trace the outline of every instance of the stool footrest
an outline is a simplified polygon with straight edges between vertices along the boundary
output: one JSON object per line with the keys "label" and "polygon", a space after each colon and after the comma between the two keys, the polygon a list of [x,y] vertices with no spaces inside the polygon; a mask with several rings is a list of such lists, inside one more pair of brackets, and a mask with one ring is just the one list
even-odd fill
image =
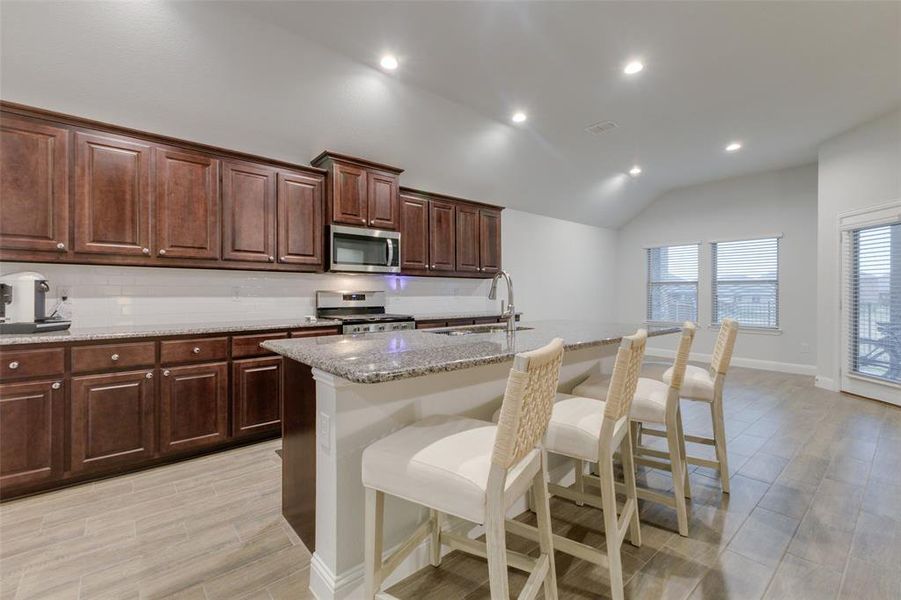
{"label": "stool footrest", "polygon": [[[484,542],[476,540],[457,534],[442,532],[441,537],[442,544],[448,546],[453,549],[460,550],[479,557],[488,559],[487,546]],[[521,571],[528,572],[534,571],[537,563],[537,559],[520,553],[507,550],[507,562],[509,566]]]}
{"label": "stool footrest", "polygon": [[[555,551],[560,551],[570,555],[596,564],[604,568],[608,568],[608,561],[605,553],[592,547],[557,534],[553,534],[553,546]],[[507,519],[506,524],[507,530],[515,535],[534,541],[538,541],[538,532],[536,528],[525,523]]]}

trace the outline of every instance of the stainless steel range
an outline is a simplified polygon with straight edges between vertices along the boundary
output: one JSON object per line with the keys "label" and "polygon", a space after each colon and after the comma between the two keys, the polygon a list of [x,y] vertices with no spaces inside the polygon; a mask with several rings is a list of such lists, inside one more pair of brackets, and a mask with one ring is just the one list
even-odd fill
{"label": "stainless steel range", "polygon": [[341,321],[343,334],[351,334],[415,329],[415,322],[412,316],[387,314],[385,307],[385,291],[316,291],[317,317],[323,319],[332,319]]}

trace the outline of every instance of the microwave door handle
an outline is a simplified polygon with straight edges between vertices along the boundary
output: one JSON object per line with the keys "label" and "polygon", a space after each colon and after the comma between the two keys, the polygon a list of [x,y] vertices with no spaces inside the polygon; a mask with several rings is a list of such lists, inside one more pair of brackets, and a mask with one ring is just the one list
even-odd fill
{"label": "microwave door handle", "polygon": [[393,262],[394,247],[393,240],[387,238],[387,266],[390,267],[392,266]]}

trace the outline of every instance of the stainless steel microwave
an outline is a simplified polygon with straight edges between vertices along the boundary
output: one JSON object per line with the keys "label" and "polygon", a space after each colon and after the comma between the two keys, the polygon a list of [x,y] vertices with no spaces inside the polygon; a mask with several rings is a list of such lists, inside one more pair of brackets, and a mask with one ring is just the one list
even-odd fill
{"label": "stainless steel microwave", "polygon": [[330,225],[330,255],[329,266],[331,271],[382,273],[400,273],[400,233],[392,231],[335,225]]}

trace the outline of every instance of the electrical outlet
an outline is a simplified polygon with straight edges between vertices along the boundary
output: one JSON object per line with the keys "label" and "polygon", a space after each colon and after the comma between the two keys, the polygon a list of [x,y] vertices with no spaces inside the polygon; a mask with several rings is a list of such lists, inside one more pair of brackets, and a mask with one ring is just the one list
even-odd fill
{"label": "electrical outlet", "polygon": [[321,412],[319,416],[319,429],[318,427],[319,444],[322,449],[326,451],[330,451],[330,439],[331,435],[330,426],[330,417],[325,413]]}

